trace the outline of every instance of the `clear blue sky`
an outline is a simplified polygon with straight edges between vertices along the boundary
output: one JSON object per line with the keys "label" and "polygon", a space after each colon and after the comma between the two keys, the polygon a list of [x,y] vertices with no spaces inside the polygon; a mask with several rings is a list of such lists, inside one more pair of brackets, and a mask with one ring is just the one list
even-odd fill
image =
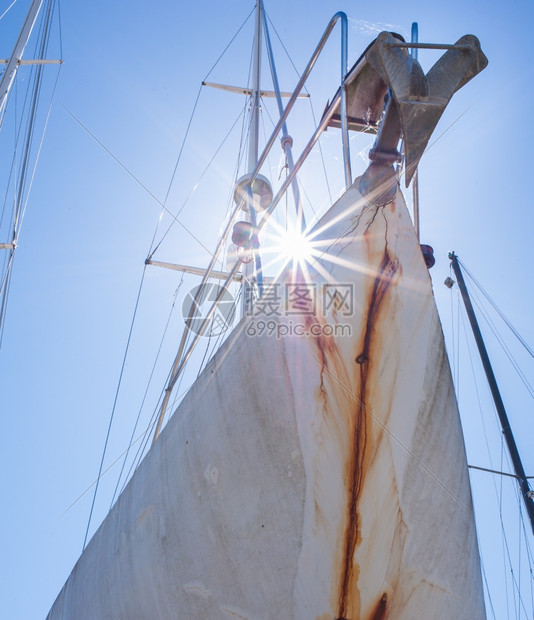
{"label": "clear blue sky", "polygon": [[[65,512],[96,478],[139,282],[161,206],[141,185],[163,202],[200,83],[254,6],[249,0],[178,2],[65,2],[61,7],[62,69],[16,259],[0,364],[0,388],[3,429],[0,452],[4,504],[0,516],[2,571],[0,590],[0,616],[12,620],[43,619],[81,552],[91,497],[89,492]],[[431,273],[445,331],[449,334],[451,309],[458,303],[441,284],[449,272],[448,251],[455,250],[529,342],[534,342],[531,252],[534,221],[531,193],[533,126],[531,116],[533,93],[532,1],[422,1],[366,3],[326,0],[266,1],[266,10],[298,70],[303,69],[331,16],[340,9],[349,15],[349,64],[355,60],[380,29],[394,30],[408,37],[412,21],[419,21],[420,41],[452,43],[466,33],[478,35],[490,66],[456,95],[444,115],[420,167],[422,241],[434,246],[438,262]],[[149,269],[106,462],[118,456],[126,446],[180,278],[178,274]],[[238,96],[212,91],[202,94],[187,153],[166,205],[176,213],[218,144],[237,117],[243,103]],[[206,193],[199,189],[180,217],[194,235],[212,248],[226,209],[234,163],[230,152],[215,167]],[[498,364],[505,400],[513,404],[512,420],[528,474],[534,475],[532,443],[532,401],[521,397],[509,370]],[[248,76],[251,20],[209,79],[241,86]],[[160,248],[159,259],[204,266],[209,262],[206,250],[176,226]],[[479,423],[477,398],[467,386],[461,396],[470,463],[489,466]],[[319,93],[313,100],[317,116],[338,87],[338,40],[336,36],[311,83]],[[8,57],[29,2],[20,0],[0,23],[0,57]],[[149,403],[153,402],[163,384],[179,335],[179,311],[172,321]],[[478,517],[494,509],[485,504],[496,495],[492,485],[478,488],[482,473],[473,475]],[[116,477],[113,470],[102,484],[102,496],[96,510],[95,525],[107,510]],[[297,80],[285,57],[281,57],[281,89],[290,90]],[[497,619],[506,617],[504,591],[492,586]],[[133,174],[129,175],[74,118],[74,114]],[[486,546],[501,535],[481,524],[478,531]],[[338,143],[330,131],[325,146],[325,157],[332,159]],[[186,277],[176,305],[198,280]],[[469,361],[462,361],[457,373],[464,380],[471,371]],[[58,57],[58,29],[48,57]],[[500,561],[487,551],[488,573]],[[363,172],[364,160],[355,156],[355,172]],[[532,593],[525,588],[526,606],[531,611]],[[1,162],[6,155],[0,134]],[[10,5],[0,2],[0,14]]]}

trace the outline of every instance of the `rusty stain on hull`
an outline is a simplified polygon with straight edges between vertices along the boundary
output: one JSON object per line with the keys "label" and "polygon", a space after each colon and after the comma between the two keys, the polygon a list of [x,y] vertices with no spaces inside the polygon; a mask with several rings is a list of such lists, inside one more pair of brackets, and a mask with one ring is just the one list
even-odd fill
{"label": "rusty stain on hull", "polygon": [[[386,616],[387,606],[387,594],[384,593],[378,603],[370,620],[385,620]],[[337,620],[350,620],[347,618],[343,616],[334,619]]]}
{"label": "rusty stain on hull", "polygon": [[[155,608],[161,617],[218,618],[224,613],[273,620],[412,620],[419,617],[482,620],[485,616],[467,469],[453,387],[427,271],[400,194],[397,204],[374,209],[354,189],[347,193],[320,226],[330,238],[338,238],[331,267],[311,272],[311,287],[316,293],[324,279],[329,284],[354,283],[354,303],[349,312],[333,307],[302,319],[323,326],[350,325],[350,337],[334,337],[332,330],[318,329],[305,338],[247,338],[245,321],[225,343],[175,413],[86,550],[50,612],[49,620],[92,620],[96,617],[153,617]],[[360,455],[353,455],[359,441]]]}
{"label": "rusty stain on hull", "polygon": [[385,620],[386,616],[387,606],[387,594],[384,593],[376,608],[371,620]]}
{"label": "rusty stain on hull", "polygon": [[[359,596],[353,582],[357,579],[358,567],[354,565],[353,559],[360,536],[358,501],[362,488],[364,479],[367,435],[366,420],[368,381],[370,368],[372,336],[377,327],[380,308],[391,283],[399,267],[398,261],[390,256],[386,240],[383,257],[373,284],[369,303],[363,339],[363,349],[354,360],[359,364],[359,389],[353,434],[352,450],[349,456],[348,468],[348,481],[347,524],[345,534],[342,571],[339,595],[338,618],[347,618],[349,614],[356,612],[359,605]],[[378,620],[385,617],[385,601],[379,614],[380,604],[372,618]]]}

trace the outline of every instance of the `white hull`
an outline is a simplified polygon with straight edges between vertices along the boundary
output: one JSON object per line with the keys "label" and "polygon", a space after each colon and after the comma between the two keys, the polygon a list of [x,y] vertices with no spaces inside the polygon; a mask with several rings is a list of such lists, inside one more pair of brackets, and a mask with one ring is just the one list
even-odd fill
{"label": "white hull", "polygon": [[[354,312],[308,318],[305,325],[350,325],[352,336],[302,336],[246,335],[251,318],[242,322],[182,402],[78,562],[49,614],[50,619],[152,618],[279,620],[433,619],[472,620],[485,618],[481,577],[464,446],[453,387],[429,277],[401,194],[387,207],[362,206],[357,181],[315,228],[326,228],[320,237],[337,241],[330,251],[337,259],[319,261],[335,282],[354,285]],[[324,280],[319,267],[313,282]],[[279,319],[288,327],[289,317]]]}

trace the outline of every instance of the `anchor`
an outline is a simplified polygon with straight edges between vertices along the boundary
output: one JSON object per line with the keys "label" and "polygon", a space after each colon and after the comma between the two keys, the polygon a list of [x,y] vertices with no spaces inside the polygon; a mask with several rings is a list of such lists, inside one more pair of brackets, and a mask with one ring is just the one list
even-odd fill
{"label": "anchor", "polygon": [[[377,38],[375,42],[365,53],[366,60],[383,80],[397,106],[390,106],[389,114],[398,114],[404,147],[405,165],[405,185],[408,186],[417,168],[418,163],[439,120],[454,93],[462,87],[486,67],[488,62],[480,47],[478,39],[472,35],[464,35],[453,45],[406,43],[399,41],[398,35],[383,31]],[[407,54],[407,48],[447,49],[446,53],[439,59],[425,75],[417,59]],[[374,151],[380,151],[381,143],[374,146]],[[388,141],[392,137],[383,137]]]}
{"label": "anchor", "polygon": [[[480,47],[478,39],[472,35],[464,35],[455,44],[407,43],[399,34],[384,31],[368,47],[346,76],[342,86],[346,91],[348,129],[357,131],[378,134],[369,155],[371,162],[361,179],[360,189],[364,195],[373,194],[379,204],[388,204],[396,194],[397,177],[394,164],[402,160],[397,148],[399,140],[403,139],[405,185],[409,185],[416,171],[420,159],[440,118],[453,95],[457,91],[487,66],[488,62]],[[407,53],[409,48],[442,49],[447,50],[426,74],[416,58]],[[334,127],[341,127],[340,110],[336,111],[328,125]]]}

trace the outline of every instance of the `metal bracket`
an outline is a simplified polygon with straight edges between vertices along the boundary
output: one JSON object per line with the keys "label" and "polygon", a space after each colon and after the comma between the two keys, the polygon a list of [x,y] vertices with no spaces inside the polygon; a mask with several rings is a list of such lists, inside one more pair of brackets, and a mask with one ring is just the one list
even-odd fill
{"label": "metal bracket", "polygon": [[[366,60],[387,85],[397,107],[405,151],[405,182],[408,186],[417,168],[418,163],[439,120],[452,95],[482,70],[486,67],[488,60],[482,52],[477,38],[472,35],[465,35],[453,45],[440,45],[399,42],[398,36],[388,32],[382,32],[365,53]],[[407,47],[447,49],[446,53],[441,57],[425,75],[418,61],[406,52]]]}
{"label": "metal bracket", "polygon": [[399,113],[395,100],[388,94],[383,118],[380,124],[374,145],[369,154],[370,164],[360,179],[359,190],[365,196],[372,195],[373,202],[379,206],[390,203],[396,195],[398,182],[394,164],[401,160],[397,147],[401,134],[401,126]]}

